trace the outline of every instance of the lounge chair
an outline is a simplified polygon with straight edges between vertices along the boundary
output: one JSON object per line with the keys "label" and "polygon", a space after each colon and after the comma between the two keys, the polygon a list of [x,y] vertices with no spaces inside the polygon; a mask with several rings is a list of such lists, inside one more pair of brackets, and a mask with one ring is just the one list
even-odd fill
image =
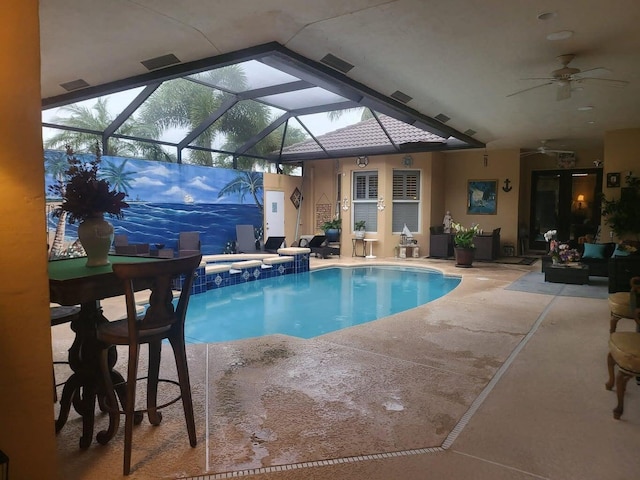
{"label": "lounge chair", "polygon": [[253,225],[236,225],[236,249],[237,253],[253,253],[257,252],[255,234]]}
{"label": "lounge chair", "polygon": [[199,232],[194,231],[192,232],[180,232],[178,242],[178,257],[184,257],[189,256],[196,255],[201,253],[201,244],[199,236]]}
{"label": "lounge chair", "polygon": [[339,246],[330,246],[325,235],[315,235],[309,242],[308,246],[311,250],[311,253],[316,255],[318,257],[327,258],[328,255],[340,255],[340,250]]}
{"label": "lounge chair", "polygon": [[276,236],[272,237],[268,237],[264,245],[264,252],[271,253],[277,253],[277,250],[282,246],[285,241],[285,236]]}

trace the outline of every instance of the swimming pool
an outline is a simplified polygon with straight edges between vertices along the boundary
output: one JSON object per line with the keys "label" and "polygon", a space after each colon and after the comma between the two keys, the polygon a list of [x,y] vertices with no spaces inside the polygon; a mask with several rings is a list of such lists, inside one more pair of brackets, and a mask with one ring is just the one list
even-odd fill
{"label": "swimming pool", "polygon": [[405,267],[368,266],[364,267],[340,267],[320,269],[295,275],[286,275],[208,291],[204,293],[191,296],[185,326],[186,341],[190,343],[208,343],[242,339],[279,333],[304,338],[311,338],[333,331],[368,322],[422,305],[449,293],[460,283],[460,277],[450,277],[433,270]]}

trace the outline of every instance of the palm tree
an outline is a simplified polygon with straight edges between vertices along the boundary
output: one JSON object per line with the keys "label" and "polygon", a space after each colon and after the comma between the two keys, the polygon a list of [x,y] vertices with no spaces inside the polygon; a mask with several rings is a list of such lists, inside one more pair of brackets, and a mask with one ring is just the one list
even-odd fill
{"label": "palm tree", "polygon": [[[194,129],[200,125],[230,97],[224,91],[185,79],[177,79],[164,82],[144,104],[141,109],[140,122],[144,124],[155,125],[162,131],[172,128]],[[243,123],[251,116],[242,113],[243,106],[237,111],[236,106],[220,119],[208,128],[191,143],[195,146],[211,149],[218,137],[224,133],[235,133],[249,126]],[[246,88],[247,80],[243,69],[237,64],[197,74],[191,77],[197,80],[212,85],[239,91]],[[210,151],[193,150],[190,156],[190,163],[209,166],[215,165]],[[230,112],[232,117],[226,117]],[[259,116],[258,112],[253,114]]]}
{"label": "palm tree", "polygon": [[262,173],[250,171],[240,171],[234,179],[223,187],[218,194],[218,198],[233,194],[238,194],[242,203],[245,197],[249,192],[252,196],[261,213],[263,212],[263,206],[260,202],[257,193],[263,189],[263,178]]}
{"label": "palm tree", "polygon": [[[95,104],[90,107],[79,104],[72,104],[61,108],[68,116],[54,118],[51,122],[84,131],[64,130],[45,141],[43,146],[47,149],[59,149],[68,145],[78,152],[90,152],[97,141],[102,142],[101,136],[86,131],[102,132],[113,123],[114,118],[108,107],[108,98],[98,98]],[[165,161],[172,161],[176,159],[166,152],[157,144],[113,138],[109,140],[108,155],[134,157]],[[130,118],[118,129],[119,133],[130,136],[153,139],[159,138],[159,132],[156,125],[137,121],[135,118]]]}

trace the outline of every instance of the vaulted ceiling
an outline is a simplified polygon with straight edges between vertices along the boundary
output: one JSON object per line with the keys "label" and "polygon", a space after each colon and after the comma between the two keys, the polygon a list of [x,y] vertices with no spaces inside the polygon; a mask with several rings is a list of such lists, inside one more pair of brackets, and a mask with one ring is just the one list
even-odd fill
{"label": "vaulted ceiling", "polygon": [[[440,129],[449,135],[452,131],[468,136],[467,146],[534,149],[545,139],[549,147],[570,150],[602,147],[604,131],[640,126],[640,31],[637,27],[640,5],[636,0],[551,0],[547,1],[505,0],[339,0],[264,0],[257,2],[184,0],[40,0],[41,34],[42,96],[44,105],[61,104],[70,94],[61,85],[81,78],[92,87],[122,88],[130,79],[145,75],[158,75],[162,70],[149,71],[141,62],[171,54],[185,64],[273,42],[317,65],[328,53],[354,66],[343,75],[346,82],[382,95],[373,97],[380,107],[405,111],[433,127],[432,118],[444,119]],[[569,83],[551,73],[563,66],[555,57],[567,54],[575,54],[568,67],[581,69]],[[387,101],[396,91],[410,97],[406,103]]]}

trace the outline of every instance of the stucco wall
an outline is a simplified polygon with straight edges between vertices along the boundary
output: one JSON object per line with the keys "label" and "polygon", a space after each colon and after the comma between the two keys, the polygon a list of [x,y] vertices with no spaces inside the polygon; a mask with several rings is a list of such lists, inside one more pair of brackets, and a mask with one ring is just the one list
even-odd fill
{"label": "stucco wall", "polygon": [[[515,149],[507,150],[491,150],[487,152],[486,166],[484,160],[485,150],[471,150],[446,153],[444,162],[445,174],[445,209],[450,211],[455,222],[468,226],[474,223],[479,224],[483,231],[488,232],[496,228],[501,227],[501,244],[517,245],[518,208],[520,183],[520,165],[519,150]],[[498,180],[497,199],[497,215],[467,215],[467,184],[469,180]],[[512,189],[508,193],[503,190],[506,178],[510,181],[509,185]]]}
{"label": "stucco wall", "polygon": [[[636,177],[640,176],[640,129],[623,129],[605,133],[604,146],[604,166],[603,193],[608,200],[620,198],[621,188],[606,188],[606,173],[621,173],[621,187],[625,187],[626,185],[624,178],[630,171]],[[610,228],[602,220],[602,233],[601,238],[606,239],[610,238]],[[621,240],[614,237],[615,241]]]}
{"label": "stucco wall", "polygon": [[49,315],[46,234],[43,214],[45,210],[40,88],[40,55],[38,5],[36,0],[5,2],[0,27],[0,63],[4,66],[0,72],[0,88],[4,93],[0,99],[0,183],[0,269],[4,276],[0,291],[0,406],[0,448],[10,459],[9,479],[58,479],[53,410],[51,334]]}

